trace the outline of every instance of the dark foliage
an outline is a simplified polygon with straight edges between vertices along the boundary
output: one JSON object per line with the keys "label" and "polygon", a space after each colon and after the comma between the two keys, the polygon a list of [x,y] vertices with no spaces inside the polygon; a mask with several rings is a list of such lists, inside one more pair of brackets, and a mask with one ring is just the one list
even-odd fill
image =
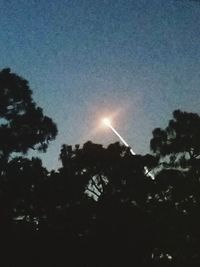
{"label": "dark foliage", "polygon": [[179,110],[173,111],[173,119],[169,121],[167,128],[163,130],[158,128],[153,131],[153,138],[151,141],[151,148],[153,152],[157,153],[162,156],[173,154],[173,155],[182,154],[182,155],[188,153],[188,156],[192,158],[197,158],[200,154],[200,118],[198,114],[192,113],[183,112]]}
{"label": "dark foliage", "polygon": [[[44,116],[42,110],[33,102],[27,81],[12,73],[8,69],[0,72],[0,115],[1,119],[0,134],[1,169],[0,176],[0,219],[1,255],[0,262],[2,267],[62,267],[66,266],[75,267],[127,267],[131,266],[150,267],[159,267],[200,266],[200,190],[199,163],[200,145],[199,141],[200,129],[200,119],[197,114],[175,111],[173,119],[165,130],[159,129],[154,129],[151,147],[157,156],[147,155],[132,155],[128,149],[118,143],[110,144],[107,148],[89,141],[82,146],[75,146],[63,145],[59,156],[63,166],[57,171],[48,172],[42,165],[41,159],[36,158],[28,159],[23,156],[10,156],[14,152],[26,152],[31,148],[46,150],[49,141],[55,138],[57,132],[56,127],[50,118]],[[153,179],[147,174],[147,170],[156,168]]]}
{"label": "dark foliage", "polygon": [[55,124],[53,122],[49,117],[43,115],[43,112],[41,108],[37,107],[35,103],[32,99],[32,91],[30,90],[28,82],[14,73],[11,73],[10,69],[5,69],[0,72],[0,143],[0,152],[1,158],[8,159],[8,158],[12,152],[21,152],[26,153],[30,149],[36,149],[45,151],[48,145],[49,141],[54,139],[57,133],[57,129]]}

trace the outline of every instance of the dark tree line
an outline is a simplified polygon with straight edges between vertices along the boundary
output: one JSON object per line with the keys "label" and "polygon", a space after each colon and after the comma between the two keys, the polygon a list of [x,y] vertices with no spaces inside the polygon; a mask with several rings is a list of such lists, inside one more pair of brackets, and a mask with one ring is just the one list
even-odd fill
{"label": "dark tree line", "polygon": [[[61,147],[60,156],[62,166],[59,170],[48,172],[43,166],[39,158],[28,159],[25,154],[31,149],[46,150],[49,142],[55,138],[57,133],[57,128],[54,122],[43,114],[43,110],[36,105],[32,98],[32,93],[27,81],[7,69],[0,71],[0,207],[0,241],[1,245],[0,262],[1,267],[16,267],[20,266],[41,267],[60,267],[64,266],[77,267],[127,267],[131,266],[152,267],[171,267],[187,266],[195,267],[200,266],[200,159],[200,118],[198,114],[183,112],[178,110],[173,112],[173,118],[165,129],[155,128],[150,144],[153,153],[145,155],[132,155],[128,149],[117,142],[106,147],[89,141],[82,146],[77,145],[73,147],[65,144]],[[154,178],[147,173],[146,168],[153,173]]]}

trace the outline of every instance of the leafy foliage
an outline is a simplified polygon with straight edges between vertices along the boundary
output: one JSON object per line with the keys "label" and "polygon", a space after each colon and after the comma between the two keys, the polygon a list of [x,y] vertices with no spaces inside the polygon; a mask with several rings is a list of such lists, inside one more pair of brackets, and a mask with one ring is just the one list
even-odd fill
{"label": "leafy foliage", "polygon": [[31,148],[46,151],[49,141],[54,139],[56,137],[57,131],[56,125],[53,122],[49,117],[43,115],[43,112],[41,108],[37,107],[35,103],[32,99],[32,92],[27,81],[15,74],[11,73],[10,69],[5,69],[0,72],[0,123],[1,121],[0,129],[0,152],[2,157],[8,157],[13,152],[20,152],[25,153]]}
{"label": "leafy foliage", "polygon": [[[0,231],[2,252],[0,261],[2,266],[59,267],[65,266],[76,267],[106,267],[110,266],[121,267],[135,266],[148,267],[168,267],[191,266],[196,267],[200,265],[200,218],[199,214],[200,204],[200,169],[199,165],[200,147],[200,117],[196,114],[179,111],[175,111],[165,130],[158,128],[153,131],[151,147],[156,156],[148,155],[132,155],[128,149],[117,142],[106,147],[88,141],[82,146],[78,145],[74,147],[64,144],[61,149],[60,156],[62,167],[57,171],[53,170],[49,172],[43,167],[40,159],[36,158],[28,159],[23,156],[9,157],[14,152],[21,152],[25,153],[31,148],[45,151],[49,141],[55,138],[57,130],[51,119],[43,115],[43,111],[33,102],[30,89],[27,81],[6,69],[0,72],[0,169]],[[158,166],[153,179],[145,172]]]}
{"label": "leafy foliage", "polygon": [[171,153],[175,153],[188,152],[192,157],[196,157],[200,155],[200,118],[197,114],[193,113],[189,113],[180,111],[181,110],[175,110],[173,114],[174,119],[170,120],[168,125],[165,130],[158,128],[153,131],[153,138],[151,141],[151,149],[156,152],[163,156],[167,155]]}

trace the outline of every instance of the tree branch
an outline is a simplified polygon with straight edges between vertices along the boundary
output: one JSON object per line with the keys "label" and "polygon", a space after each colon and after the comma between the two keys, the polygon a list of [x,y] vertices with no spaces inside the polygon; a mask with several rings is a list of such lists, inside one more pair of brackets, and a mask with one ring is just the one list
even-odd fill
{"label": "tree branch", "polygon": [[94,191],[88,188],[85,190],[88,191],[97,196],[97,197],[101,196],[99,195]]}
{"label": "tree branch", "polygon": [[92,179],[94,178],[91,178],[92,184],[100,194],[103,193],[100,189],[96,184],[94,180]]}

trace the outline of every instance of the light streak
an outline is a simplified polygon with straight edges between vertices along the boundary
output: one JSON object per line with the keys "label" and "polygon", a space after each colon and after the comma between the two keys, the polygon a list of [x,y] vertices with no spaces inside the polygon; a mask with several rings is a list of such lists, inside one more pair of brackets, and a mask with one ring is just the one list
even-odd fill
{"label": "light streak", "polygon": [[130,148],[130,151],[132,155],[135,155],[136,154],[128,144],[123,138],[111,124],[107,126],[118,136],[118,137],[126,147]]}
{"label": "light streak", "polygon": [[[111,129],[122,142],[125,146],[129,148],[132,155],[136,155],[136,154],[133,150],[124,139],[117,131],[112,125],[110,119],[108,118],[104,118],[102,121],[103,123]],[[144,168],[145,174],[153,179],[154,179],[154,175],[151,173],[145,165]]]}
{"label": "light streak", "polygon": [[105,118],[102,120],[104,124],[110,128],[117,136],[122,142],[126,147],[130,148],[130,151],[132,155],[135,155],[136,154],[124,139],[117,131],[112,125],[110,120],[107,118]]}

